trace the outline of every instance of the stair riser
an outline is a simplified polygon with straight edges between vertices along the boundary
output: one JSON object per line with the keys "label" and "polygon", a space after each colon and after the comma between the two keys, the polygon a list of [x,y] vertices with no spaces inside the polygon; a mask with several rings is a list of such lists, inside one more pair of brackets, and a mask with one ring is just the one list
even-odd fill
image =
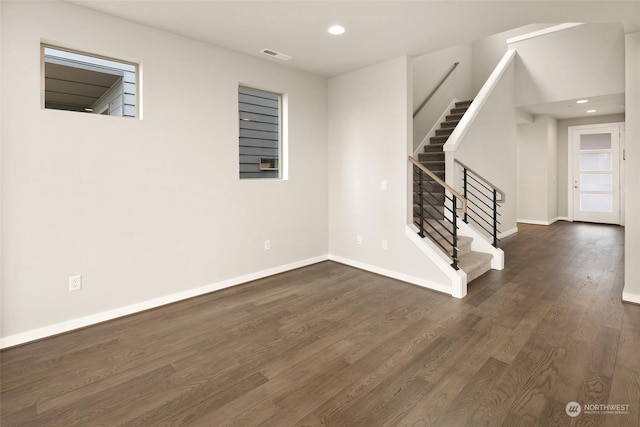
{"label": "stair riser", "polygon": [[424,146],[424,152],[427,153],[431,153],[431,152],[435,153],[439,153],[443,152],[443,144],[429,144]]}
{"label": "stair riser", "polygon": [[463,114],[467,111],[468,107],[458,107],[456,108],[452,108],[450,111],[451,114]]}
{"label": "stair riser", "polygon": [[[424,205],[425,206],[433,205],[439,207],[444,205],[445,197],[444,193],[434,193],[423,191]],[[415,200],[414,207],[419,207],[420,200]],[[416,196],[419,192],[418,189],[414,189],[414,193]]]}
{"label": "stair riser", "polygon": [[454,128],[442,128],[444,129],[440,129],[436,130],[436,136],[449,136],[453,132]]}
{"label": "stair riser", "polygon": [[[422,190],[423,192],[427,192],[433,194],[444,194],[445,192],[444,187],[441,186],[437,184],[423,182],[422,186]],[[420,191],[420,187],[418,183],[414,181],[413,188],[413,192],[416,193]]]}
{"label": "stair riser", "polygon": [[[440,220],[444,219],[444,206],[425,206],[424,209],[425,212],[424,215],[425,220]],[[419,208],[414,209],[414,217],[419,218],[420,216],[420,212]]]}
{"label": "stair riser", "polygon": [[439,153],[418,153],[418,161],[426,167],[431,170],[444,170],[445,159],[445,155],[444,151]]}
{"label": "stair riser", "polygon": [[445,159],[445,153],[443,152],[431,152],[429,153],[419,153],[418,156],[420,162],[426,161],[429,162],[440,162],[444,163]]}
{"label": "stair riser", "polygon": [[467,283],[468,283],[474,280],[490,270],[491,268],[491,264],[492,263],[488,262],[477,267],[471,271],[464,273],[467,273]]}
{"label": "stair riser", "polygon": [[[445,171],[432,171],[435,176],[441,180],[444,181],[444,179]],[[428,180],[434,181],[433,179],[426,174],[423,174],[423,178],[422,176],[423,181],[430,181]],[[414,181],[418,183],[420,179],[417,173],[415,177],[414,175]],[[432,185],[435,187],[439,187],[439,184],[432,182],[431,186]]]}
{"label": "stair riser", "polygon": [[452,121],[448,121],[442,122],[440,125],[442,129],[447,128],[447,129],[451,128],[455,128],[459,122],[459,120],[454,120]]}
{"label": "stair riser", "polygon": [[439,144],[441,145],[447,142],[448,136],[436,136],[434,137],[430,137],[430,143],[433,144]]}

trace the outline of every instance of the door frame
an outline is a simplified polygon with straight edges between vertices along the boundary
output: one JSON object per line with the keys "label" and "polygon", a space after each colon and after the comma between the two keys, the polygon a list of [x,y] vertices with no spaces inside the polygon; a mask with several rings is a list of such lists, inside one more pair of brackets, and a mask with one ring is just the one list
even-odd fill
{"label": "door frame", "polygon": [[579,131],[583,131],[591,129],[596,130],[611,127],[617,127],[619,134],[619,171],[619,176],[618,181],[620,197],[619,207],[620,211],[619,216],[621,226],[624,226],[625,220],[625,196],[624,198],[625,182],[624,164],[625,156],[625,122],[615,122],[611,123],[599,123],[587,125],[568,126],[567,156],[568,160],[567,179],[567,211],[569,221],[574,222],[573,183],[573,168],[574,146],[574,134]]}
{"label": "door frame", "polygon": [[568,220],[574,222],[573,169],[573,158],[575,154],[574,135],[577,131],[582,131],[591,129],[595,130],[610,127],[617,127],[619,131],[619,187],[619,217],[620,225],[624,227],[625,221],[625,126],[625,122],[615,122],[611,123],[603,123],[584,125],[568,126],[568,159],[567,182],[567,192]]}

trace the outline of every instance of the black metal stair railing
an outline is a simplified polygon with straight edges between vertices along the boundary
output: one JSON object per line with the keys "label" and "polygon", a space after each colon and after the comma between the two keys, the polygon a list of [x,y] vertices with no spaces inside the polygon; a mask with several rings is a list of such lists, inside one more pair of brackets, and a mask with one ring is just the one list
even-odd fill
{"label": "black metal stair railing", "polygon": [[468,202],[468,208],[462,219],[466,223],[472,222],[478,227],[483,230],[491,237],[493,246],[498,248],[498,237],[499,231],[498,227],[500,223],[498,219],[501,215],[498,211],[498,207],[505,202],[505,193],[486,179],[481,176],[463,163],[456,159],[454,163],[461,168],[461,181],[462,194]]}
{"label": "black metal stair railing", "polygon": [[409,160],[413,166],[413,195],[414,207],[413,211],[414,221],[419,230],[418,234],[422,237],[428,237],[441,248],[452,260],[452,267],[457,270],[458,266],[458,213],[467,214],[467,201],[463,196],[448,185],[433,172],[426,168],[410,155]]}

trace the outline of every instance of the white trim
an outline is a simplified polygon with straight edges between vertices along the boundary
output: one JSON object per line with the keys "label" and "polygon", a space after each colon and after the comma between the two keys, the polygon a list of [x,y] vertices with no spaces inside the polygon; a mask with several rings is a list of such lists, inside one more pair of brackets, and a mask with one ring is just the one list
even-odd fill
{"label": "white trim", "polygon": [[559,217],[561,216],[557,217],[558,222],[559,221],[561,221],[574,222],[568,217]]}
{"label": "white trim", "polygon": [[533,115],[525,111],[520,108],[516,108],[516,121],[518,125],[526,124],[530,124],[534,123],[535,120]]}
{"label": "white trim", "polygon": [[568,159],[567,182],[567,206],[568,216],[561,218],[571,222],[574,221],[573,171],[574,143],[574,132],[583,130],[613,127],[618,127],[619,133],[619,206],[620,213],[619,216],[619,225],[624,225],[625,191],[624,168],[623,153],[626,145],[624,139],[626,135],[626,122],[613,122],[609,123],[599,123],[583,125],[568,126],[567,137],[567,155]]}
{"label": "white trim", "polygon": [[626,122],[621,122],[619,130],[620,134],[619,133],[620,155],[619,161],[620,193],[620,225],[624,227],[626,220],[626,172],[625,163],[626,155],[625,157],[626,149]]}
{"label": "white trim", "polygon": [[498,239],[502,239],[510,236],[517,233],[519,228],[515,227],[511,229],[498,234]]}
{"label": "white trim", "polygon": [[[504,55],[496,67],[480,90],[475,98],[452,133],[443,147],[444,151],[455,151],[458,147],[462,140],[494,89],[500,81],[503,75],[513,61],[516,55],[516,51],[510,48]],[[449,170],[446,171],[447,175],[449,175]]]}
{"label": "white trim", "polygon": [[534,220],[524,219],[517,219],[516,222],[518,223],[522,223],[536,225],[540,225],[547,226],[551,225],[556,222],[561,218],[557,217],[547,221]]}
{"label": "white trim", "polygon": [[639,294],[635,294],[623,291],[622,296],[622,301],[624,302],[628,302],[638,304],[640,304],[640,296]]}
{"label": "white trim", "polygon": [[584,25],[583,23],[564,23],[560,24],[535,31],[522,35],[513,37],[506,40],[506,43],[509,44],[518,42],[541,36],[547,35],[556,32],[561,31],[579,26]]}
{"label": "white trim", "polygon": [[6,348],[71,331],[147,310],[205,294],[237,285],[310,265],[331,259],[327,254],[303,260],[230,279],[181,292],[106,311],[28,331],[0,338],[0,348]]}
{"label": "white trim", "polygon": [[334,255],[329,255],[329,260],[377,274],[426,288],[446,294],[451,294],[451,288],[445,285],[435,283],[425,279],[390,270],[369,264]]}
{"label": "white trim", "polygon": [[436,131],[438,127],[442,122],[446,121],[446,117],[455,105],[455,104],[460,101],[454,98],[441,115],[437,120],[433,126],[423,139],[417,148],[414,150],[413,157],[417,158],[419,153],[423,152],[423,146],[430,144],[430,138],[435,135]]}

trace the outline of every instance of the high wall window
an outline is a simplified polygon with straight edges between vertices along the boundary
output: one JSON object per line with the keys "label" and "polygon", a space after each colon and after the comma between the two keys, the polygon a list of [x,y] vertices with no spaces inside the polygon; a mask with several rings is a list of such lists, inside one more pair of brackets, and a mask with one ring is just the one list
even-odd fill
{"label": "high wall window", "polygon": [[240,87],[238,95],[239,101],[239,173],[241,179],[252,178],[282,178],[282,119],[282,95],[244,87]]}
{"label": "high wall window", "polygon": [[124,117],[136,117],[136,83],[137,65],[126,62],[62,49],[55,47],[42,45],[44,78],[43,99],[45,108]]}

